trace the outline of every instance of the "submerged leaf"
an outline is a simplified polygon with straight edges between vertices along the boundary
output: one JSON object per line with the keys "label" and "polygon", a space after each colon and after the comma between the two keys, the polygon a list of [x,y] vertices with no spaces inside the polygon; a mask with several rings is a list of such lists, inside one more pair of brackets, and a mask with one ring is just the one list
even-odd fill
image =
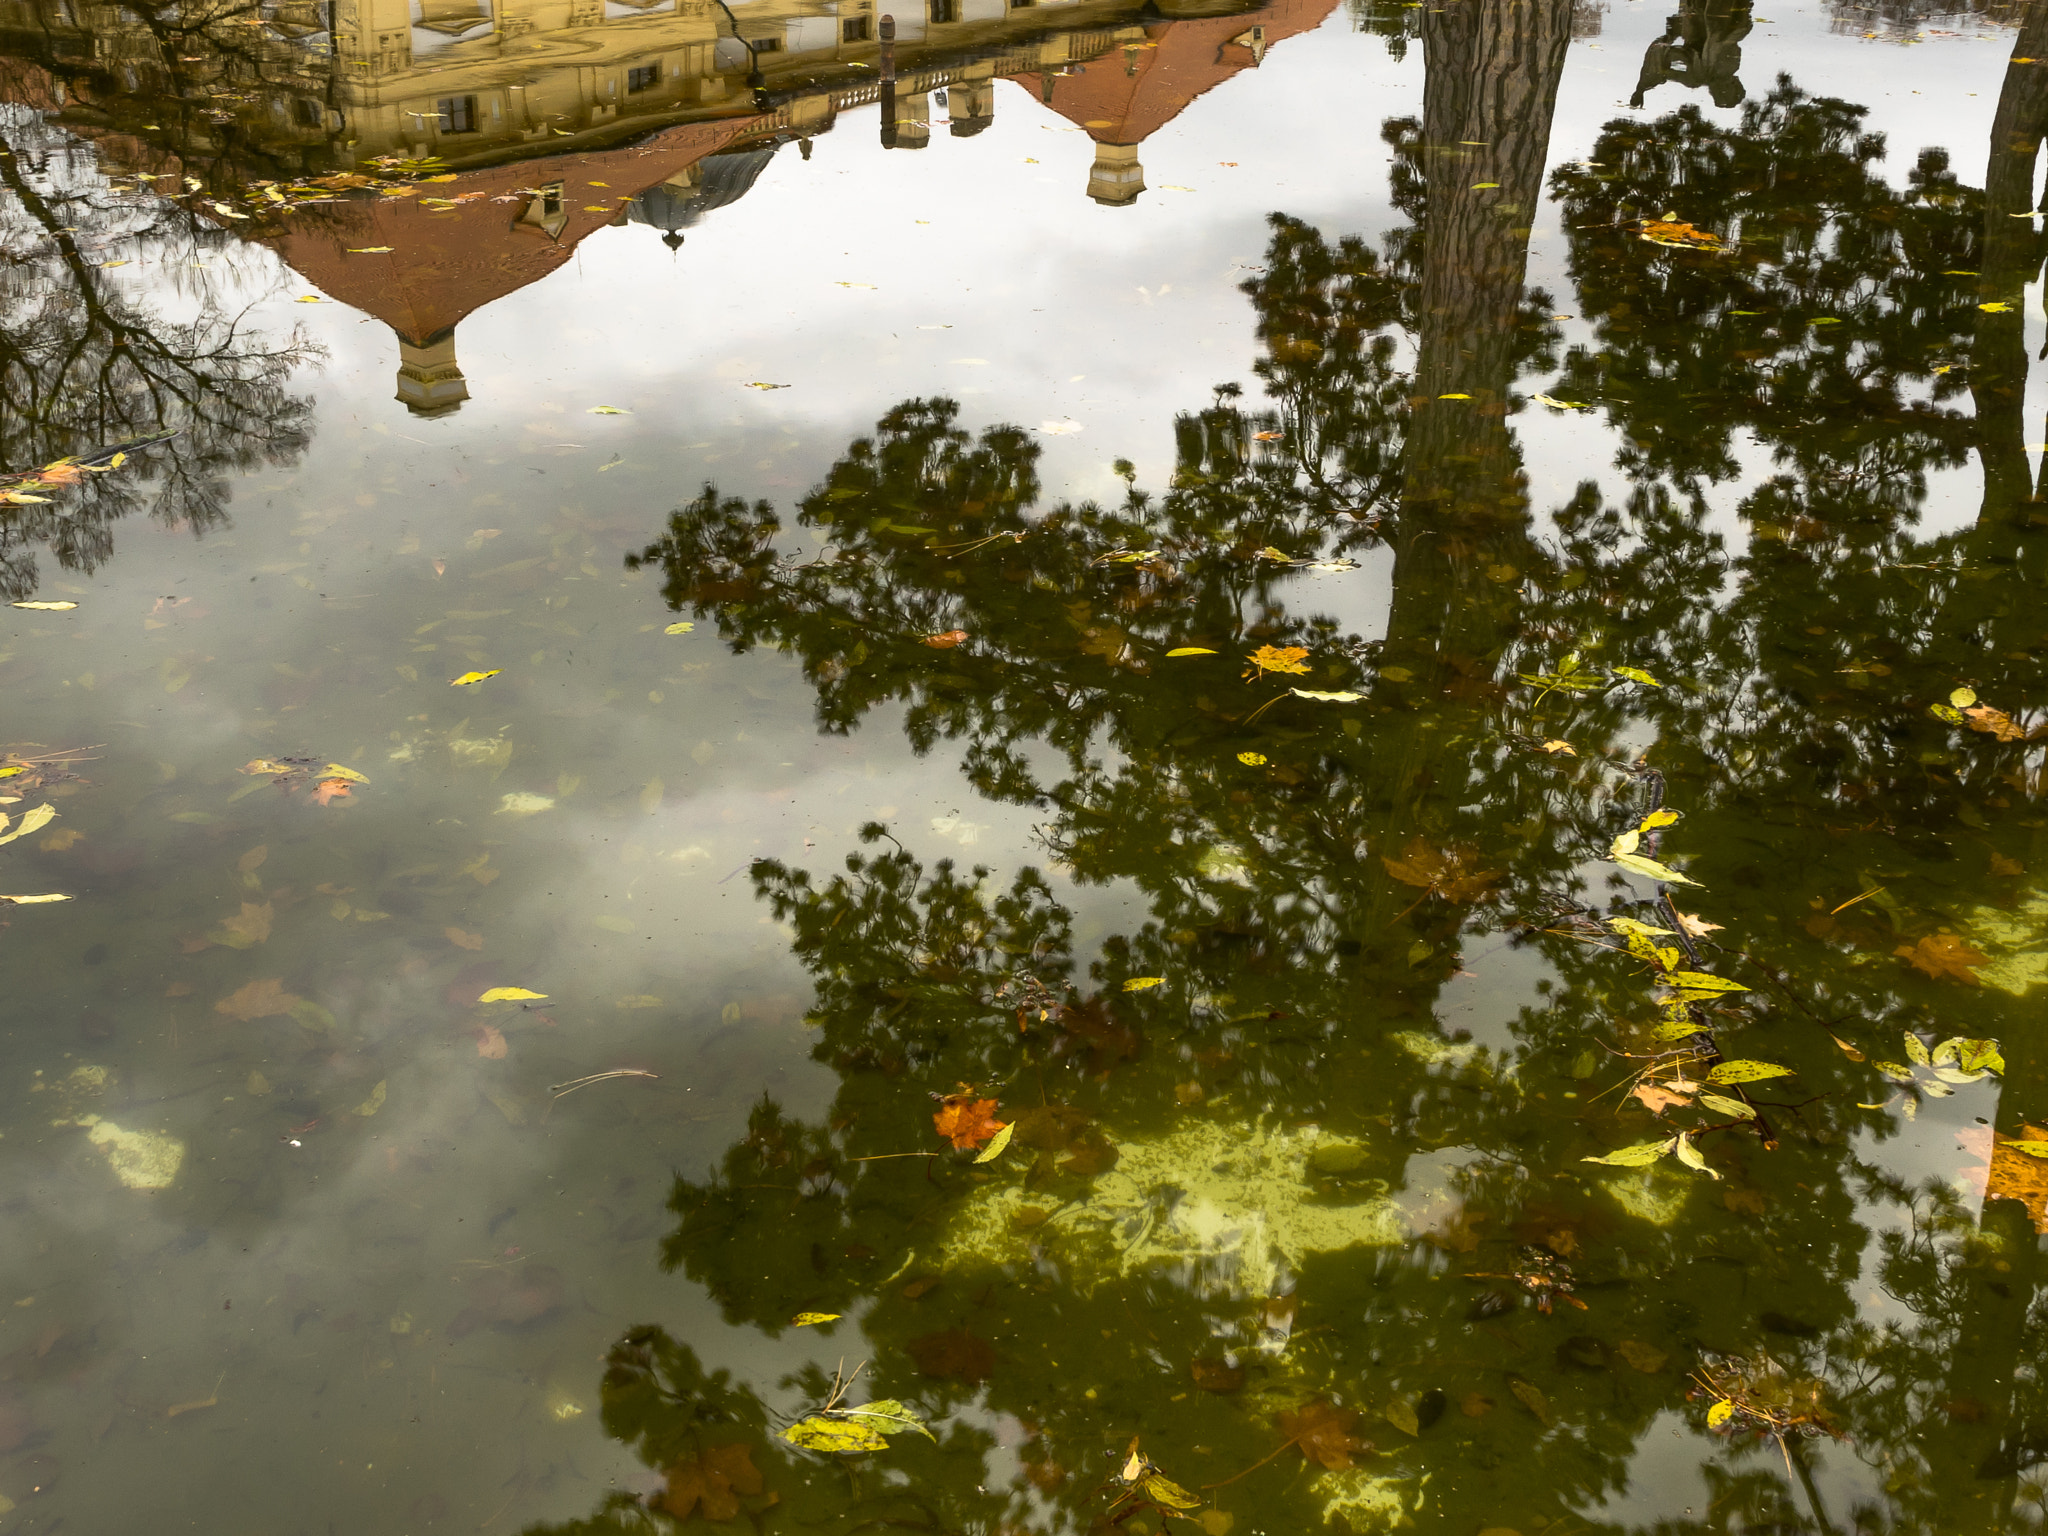
{"label": "submerged leaf", "polygon": [[977,1098],[970,1094],[947,1095],[933,1118],[938,1133],[947,1138],[957,1150],[981,1146],[1005,1127],[1005,1122],[995,1119],[998,1100]]}
{"label": "submerged leaf", "polygon": [[742,1511],[739,1496],[760,1494],[765,1487],[762,1473],[752,1464],[750,1448],[742,1442],[704,1448],[698,1456],[678,1462],[667,1471],[667,1488],[660,1507],[678,1522],[686,1520],[699,1506],[706,1521],[733,1521]]}
{"label": "submerged leaf", "polygon": [[1894,951],[1895,955],[1906,958],[1911,965],[1933,978],[1949,977],[1971,985],[1979,984],[1973,969],[1989,963],[1989,957],[1976,950],[1959,936],[1949,933],[1939,933],[1921,938],[1915,945],[1900,945]]}
{"label": "submerged leaf", "polygon": [[1581,1158],[1581,1161],[1621,1167],[1647,1166],[1673,1150],[1678,1140],[1674,1138],[1631,1145],[1602,1156]]}

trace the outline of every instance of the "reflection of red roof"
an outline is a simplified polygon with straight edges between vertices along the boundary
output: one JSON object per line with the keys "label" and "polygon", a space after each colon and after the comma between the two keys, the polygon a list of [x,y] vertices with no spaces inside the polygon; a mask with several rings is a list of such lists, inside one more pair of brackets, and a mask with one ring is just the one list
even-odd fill
{"label": "reflection of red roof", "polygon": [[[1267,46],[1316,27],[1336,8],[1337,0],[1277,0],[1258,11],[1219,17],[1159,22],[1145,27],[1145,40],[1130,57],[1125,47],[1112,47],[1107,53],[1054,80],[1051,108],[1087,131],[1097,142],[1125,145],[1138,144],[1174,118],[1196,98],[1256,62],[1250,48],[1232,41],[1262,26]],[[1007,77],[1037,94],[1041,76],[1027,74]]]}
{"label": "reflection of red roof", "polygon": [[[451,182],[422,185],[414,198],[357,198],[321,209],[335,218],[302,224],[264,241],[319,289],[387,323],[404,340],[420,346],[486,305],[539,280],[567,261],[582,239],[616,219],[626,196],[636,195],[678,174],[748,130],[757,118],[746,116],[674,126],[631,146],[514,163],[461,173]],[[521,217],[530,200],[520,192],[556,181],[563,183],[560,233],[553,238]],[[422,206],[419,199],[464,197],[485,194],[451,209]],[[392,247],[388,254],[354,254],[363,247]]]}

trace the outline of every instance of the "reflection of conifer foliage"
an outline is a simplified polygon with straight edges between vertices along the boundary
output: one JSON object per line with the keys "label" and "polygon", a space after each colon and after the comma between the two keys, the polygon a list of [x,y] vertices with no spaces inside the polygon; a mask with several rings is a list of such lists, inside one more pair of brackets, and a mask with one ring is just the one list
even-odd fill
{"label": "reflection of conifer foliage", "polygon": [[[315,352],[299,331],[273,337],[251,327],[234,290],[266,279],[266,258],[179,207],[140,191],[117,191],[98,167],[95,150],[23,108],[6,108],[0,132],[10,153],[0,159],[0,363],[0,465],[17,471],[167,429],[180,435],[122,472],[94,476],[43,505],[8,507],[0,524],[0,591],[26,597],[37,583],[36,546],[46,546],[64,568],[91,571],[112,552],[112,524],[144,509],[160,522],[203,532],[225,518],[229,474],[292,462],[306,447],[310,400],[287,392],[289,377]],[[119,267],[146,260],[160,273],[148,297]]]}

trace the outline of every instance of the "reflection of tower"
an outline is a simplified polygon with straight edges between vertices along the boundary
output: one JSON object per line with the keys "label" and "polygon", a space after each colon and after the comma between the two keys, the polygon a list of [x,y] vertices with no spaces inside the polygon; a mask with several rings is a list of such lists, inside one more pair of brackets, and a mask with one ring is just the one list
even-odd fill
{"label": "reflection of tower", "polygon": [[1705,87],[1714,105],[1725,108],[1740,104],[1747,94],[1738,76],[1742,58],[1740,44],[1752,29],[1751,0],[1680,0],[1680,10],[1667,20],[1664,34],[1648,46],[1630,106],[1641,108],[1648,92],[1669,81],[1694,89]]}
{"label": "reflection of tower", "polygon": [[1095,202],[1108,206],[1127,206],[1135,202],[1145,188],[1143,167],[1139,160],[1139,146],[1098,143],[1087,187],[1088,194]]}
{"label": "reflection of tower", "polygon": [[948,111],[951,135],[955,137],[969,137],[981,132],[993,124],[995,100],[993,79],[960,82],[953,85],[948,92]]}
{"label": "reflection of tower", "polygon": [[637,196],[629,206],[629,221],[662,230],[662,242],[674,251],[684,243],[682,231],[698,223],[705,214],[736,201],[752,187],[780,145],[774,141],[736,150],[723,150],[704,158]]}
{"label": "reflection of tower", "polygon": [[456,358],[454,328],[450,327],[419,345],[400,335],[400,364],[398,368],[396,398],[406,404],[412,415],[435,416],[453,413],[469,396],[467,385]]}

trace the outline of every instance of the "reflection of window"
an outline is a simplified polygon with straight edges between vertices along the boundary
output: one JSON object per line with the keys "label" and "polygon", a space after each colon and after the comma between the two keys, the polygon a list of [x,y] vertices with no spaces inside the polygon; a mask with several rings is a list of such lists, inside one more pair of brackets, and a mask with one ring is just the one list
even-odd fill
{"label": "reflection of window", "polygon": [[302,125],[313,127],[322,126],[324,113],[321,104],[313,99],[301,97],[295,100],[295,104],[298,120]]}
{"label": "reflection of window", "polygon": [[654,88],[660,81],[660,65],[649,65],[629,69],[627,76],[627,88],[629,93],[635,93]]}
{"label": "reflection of window", "polygon": [[437,99],[436,103],[440,132],[450,134],[472,133],[476,131],[476,96],[470,95]]}
{"label": "reflection of window", "polygon": [[947,24],[958,20],[958,0],[930,0],[929,9],[929,21],[934,24]]}
{"label": "reflection of window", "polygon": [[870,40],[870,18],[866,16],[843,19],[842,26],[842,40],[846,43],[856,43]]}
{"label": "reflection of window", "polygon": [[551,218],[561,214],[563,205],[563,182],[548,183],[540,189],[541,215]]}
{"label": "reflection of window", "polygon": [[783,43],[782,38],[761,38],[751,41],[752,51],[756,54],[762,54],[782,51]]}

